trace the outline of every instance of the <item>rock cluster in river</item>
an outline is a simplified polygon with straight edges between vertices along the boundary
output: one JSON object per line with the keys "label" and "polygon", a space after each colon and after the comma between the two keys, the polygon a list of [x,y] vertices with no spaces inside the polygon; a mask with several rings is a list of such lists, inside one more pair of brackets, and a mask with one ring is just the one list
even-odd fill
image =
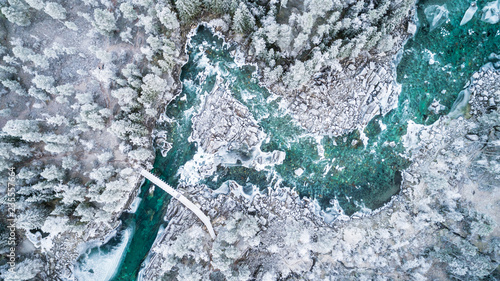
{"label": "rock cluster in river", "polygon": [[[300,200],[295,192],[285,189],[273,189],[267,196],[256,193],[245,195],[242,187],[233,182],[218,190],[213,191],[201,186],[192,186],[180,189],[209,216],[213,224],[217,238],[212,240],[200,221],[188,210],[174,200],[169,204],[166,217],[168,225],[155,241],[145,267],[141,272],[142,280],[185,280],[189,277],[198,280],[277,280],[281,278],[289,280],[349,280],[353,278],[361,280],[375,280],[381,276],[396,280],[414,280],[437,279],[448,274],[457,272],[466,277],[483,277],[497,267],[498,250],[491,241],[498,231],[490,217],[498,213],[498,196],[487,195],[492,204],[480,205],[485,199],[473,195],[482,192],[469,178],[470,155],[476,155],[481,149],[480,142],[469,141],[466,133],[476,128],[476,123],[466,118],[442,118],[432,126],[412,125],[410,130],[416,140],[411,150],[416,159],[410,168],[405,171],[402,192],[389,203],[387,208],[380,209],[372,215],[344,221],[338,219],[327,225],[317,214],[316,205],[304,199]],[[471,255],[456,255],[451,249],[471,249]],[[475,208],[479,209],[487,215],[479,214]]]}
{"label": "rock cluster in river", "polygon": [[385,114],[397,104],[400,87],[395,81],[395,75],[392,65],[392,57],[383,57],[364,62],[359,65],[351,64],[347,65],[342,71],[330,70],[319,73],[314,77],[313,84],[309,85],[305,90],[292,92],[286,96],[292,115],[304,128],[311,132],[324,134],[341,135],[360,127],[364,127],[376,114]]}
{"label": "rock cluster in river", "polygon": [[472,82],[469,88],[471,95],[469,102],[470,106],[470,113],[474,115],[476,114],[483,113],[497,109],[497,107],[500,102],[500,71],[495,71],[489,68],[487,68],[473,74],[472,78]]}
{"label": "rock cluster in river", "polygon": [[[287,236],[285,225],[291,223],[312,229],[327,226],[316,214],[316,205],[307,200],[301,200],[296,192],[281,188],[270,190],[270,194],[262,194],[257,191],[252,195],[243,195],[242,187],[231,181],[223,194],[201,186],[188,188],[185,192],[190,199],[199,204],[201,208],[211,219],[215,230],[219,235],[215,241],[209,242],[208,236],[203,239],[195,237],[205,243],[213,243],[209,248],[213,249],[217,247],[232,248],[236,252],[247,255],[243,266],[253,269],[263,266],[263,272],[270,271],[276,266],[283,267],[288,267],[297,272],[307,272],[314,265],[314,260],[308,251],[298,252],[287,247],[285,240]],[[165,219],[169,221],[168,226],[155,242],[150,253],[150,259],[140,276],[146,280],[154,280],[169,271],[165,269],[165,264],[172,264],[172,258],[169,254],[169,249],[177,247],[173,244],[178,239],[180,234],[191,228],[200,226],[200,221],[188,210],[174,200],[169,205]],[[228,226],[233,221],[242,224],[237,235],[246,242],[227,246],[233,237],[226,237],[231,230]],[[210,262],[199,261],[207,267],[208,263],[217,264],[222,269],[225,265],[225,258],[213,253]],[[314,237],[307,237],[307,243],[318,238]],[[264,262],[269,259],[273,259],[273,263]],[[231,264],[235,262],[232,258],[228,260]],[[211,272],[211,277],[218,273]],[[197,255],[204,255],[201,253],[193,253]],[[236,265],[233,270],[238,270]],[[268,255],[262,255],[264,251]]]}
{"label": "rock cluster in river", "polygon": [[314,75],[309,84],[300,89],[292,91],[287,91],[277,83],[269,86],[271,90],[284,98],[284,104],[289,109],[294,120],[309,132],[339,136],[357,129],[364,128],[373,117],[379,114],[384,115],[397,106],[399,95],[402,87],[396,82],[396,68],[398,57],[397,53],[405,43],[407,38],[416,32],[416,26],[410,22],[406,28],[401,27],[395,31],[393,48],[386,53],[382,52],[375,54],[365,52],[354,60],[345,60],[334,66],[326,67]]}
{"label": "rock cluster in river", "polygon": [[213,91],[207,95],[202,103],[202,107],[198,114],[192,118],[193,128],[191,139],[197,140],[206,153],[215,153],[223,146],[227,146],[227,150],[243,149],[255,146],[259,141],[259,136],[261,133],[257,124],[247,107],[234,98],[229,90],[223,85],[220,84],[215,86]]}

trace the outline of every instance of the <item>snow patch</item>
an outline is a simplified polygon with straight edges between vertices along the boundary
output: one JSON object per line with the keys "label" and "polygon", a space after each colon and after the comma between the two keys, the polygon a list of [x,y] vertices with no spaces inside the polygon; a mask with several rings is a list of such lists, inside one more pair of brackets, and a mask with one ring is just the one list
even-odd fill
{"label": "snow patch", "polygon": [[301,168],[299,168],[294,171],[295,175],[300,177],[303,173],[305,171]]}
{"label": "snow patch", "polygon": [[320,159],[324,159],[325,157],[324,155],[325,151],[324,147],[321,142],[322,142],[323,138],[323,136],[318,136],[320,135],[316,136],[315,135],[315,139],[317,144],[318,157],[319,155]]}
{"label": "snow patch", "polygon": [[450,113],[447,115],[451,118],[456,118],[463,115],[464,114],[470,98],[471,93],[470,93],[469,89],[464,89],[466,90],[461,91],[458,96],[452,107]]}
{"label": "snow patch", "polygon": [[266,137],[265,133],[261,133],[260,139],[259,143],[249,150],[250,155],[244,159],[239,153],[222,148],[214,154],[205,153],[200,147],[192,159],[185,163],[178,171],[180,182],[192,185],[199,183],[201,180],[214,174],[218,165],[231,166],[240,165],[247,168],[252,168],[258,171],[261,171],[269,167],[282,164],[286,156],[285,152],[276,150],[271,152],[263,152],[260,148]]}
{"label": "snow patch", "polygon": [[416,123],[410,120],[409,122],[408,120],[407,133],[402,137],[403,141],[403,144],[406,149],[407,152],[412,150],[418,147],[419,145],[419,133],[425,126],[420,124],[416,124]]}
{"label": "snow patch", "polygon": [[467,23],[472,19],[476,12],[478,8],[476,2],[472,2],[470,6],[465,13],[463,18],[462,19],[460,23],[460,26],[464,25]]}
{"label": "snow patch", "polygon": [[448,21],[449,11],[447,10],[445,5],[441,6],[437,5],[432,5],[427,7],[424,11],[426,17],[430,25],[430,30],[432,31],[443,24]]}
{"label": "snow patch", "polygon": [[314,214],[323,219],[325,223],[330,224],[336,221],[349,221],[351,218],[345,214],[337,199],[334,199],[330,200],[330,206],[332,207],[329,207],[324,210],[323,211],[316,198],[312,203],[313,208],[312,210]]}
{"label": "snow patch", "polygon": [[137,210],[140,204],[140,203],[142,200],[138,195],[131,204],[129,208],[129,209],[126,210],[126,212],[131,213],[135,213]]}
{"label": "snow patch", "polygon": [[379,125],[381,129],[381,131],[383,131],[387,129],[387,126],[381,121],[383,120],[378,120]]}
{"label": "snow patch", "polygon": [[77,280],[85,280],[106,281],[111,279],[115,275],[122,258],[125,250],[132,236],[133,231],[130,227],[129,229],[124,230],[122,240],[118,245],[107,253],[99,251],[91,254],[86,253],[83,261],[76,266],[75,265],[74,276]]}
{"label": "snow patch", "polygon": [[435,58],[436,54],[427,49],[426,48],[423,52],[425,53],[424,58],[428,60],[429,65],[432,65],[436,63],[437,62]]}
{"label": "snow patch", "polygon": [[200,180],[213,174],[216,170],[217,165],[215,159],[215,155],[203,152],[201,149],[198,149],[197,153],[193,156],[194,157],[178,169],[179,181],[185,184],[192,185],[197,184]]}
{"label": "snow patch", "polygon": [[488,2],[487,5],[482,9],[483,15],[481,19],[481,20],[487,23],[494,24],[498,23],[500,20],[500,0],[496,0],[498,1]]}
{"label": "snow patch", "polygon": [[367,147],[369,139],[364,132],[364,130],[359,130],[360,135],[360,139],[362,140],[364,147]]}

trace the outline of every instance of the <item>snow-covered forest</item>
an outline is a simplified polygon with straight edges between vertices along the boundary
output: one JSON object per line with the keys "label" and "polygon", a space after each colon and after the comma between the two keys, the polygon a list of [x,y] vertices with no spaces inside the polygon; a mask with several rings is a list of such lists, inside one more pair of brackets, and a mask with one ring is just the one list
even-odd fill
{"label": "snow-covered forest", "polygon": [[[157,148],[169,146],[154,126],[166,107],[181,90],[180,72],[187,59],[185,45],[188,35],[197,24],[206,23],[229,41],[237,43],[245,61],[257,65],[261,83],[287,100],[293,119],[313,133],[326,133],[337,136],[366,125],[374,115],[387,113],[397,102],[398,88],[390,87],[396,76],[392,63],[405,41],[416,32],[414,0],[171,0],[84,0],[80,1],[40,0],[0,0],[0,182],[7,187],[12,168],[15,172],[16,273],[10,272],[7,255],[10,250],[8,220],[9,196],[8,188],[0,188],[0,277],[5,280],[71,280],[74,263],[81,254],[81,244],[101,240],[120,224],[119,218],[136,197],[142,180],[137,172],[138,167],[152,168]],[[401,194],[382,209],[361,218],[325,223],[313,204],[289,191],[284,192],[294,199],[285,204],[269,194],[249,203],[234,190],[211,199],[193,196],[209,213],[209,205],[218,210],[211,217],[222,217],[215,224],[218,237],[214,242],[193,218],[175,229],[176,237],[153,247],[163,265],[150,264],[151,280],[301,280],[357,279],[364,280],[472,280],[500,278],[499,184],[500,180],[500,112],[496,106],[500,101],[500,73],[492,68],[479,71],[469,87],[471,96],[471,118],[443,119],[428,127],[416,125],[407,130],[408,153],[416,160],[405,173]],[[380,80],[379,88],[370,90],[374,94],[359,97],[352,91],[353,78],[364,75]],[[332,102],[327,99],[325,89],[338,88],[340,93]],[[307,105],[297,103],[304,94],[315,101]],[[222,211],[223,200],[233,201],[232,208]],[[361,65],[374,67],[360,75]],[[289,215],[286,209],[301,210]],[[184,187],[190,192],[199,187]],[[334,115],[343,110],[347,116]]]}

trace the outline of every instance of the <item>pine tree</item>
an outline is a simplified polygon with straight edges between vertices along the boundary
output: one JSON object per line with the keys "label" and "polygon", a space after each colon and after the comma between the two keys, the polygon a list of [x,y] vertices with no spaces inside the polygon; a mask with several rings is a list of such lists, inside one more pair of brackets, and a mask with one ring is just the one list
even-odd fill
{"label": "pine tree", "polygon": [[3,80],[2,83],[2,85],[9,89],[13,92],[17,93],[18,95],[25,96],[27,95],[26,91],[18,81],[14,80]]}
{"label": "pine tree", "polygon": [[31,7],[37,10],[41,10],[42,9],[45,7],[45,2],[44,4],[43,0],[25,0],[26,3]]}
{"label": "pine tree", "polygon": [[255,20],[253,16],[248,9],[248,8],[245,3],[241,2],[233,17],[233,28],[235,32],[240,33],[245,33],[253,30],[255,26]]}
{"label": "pine tree", "polygon": [[122,13],[123,17],[126,19],[133,20],[137,19],[137,14],[132,4],[128,3],[124,2],[126,3],[122,3],[119,8]]}
{"label": "pine tree", "polygon": [[8,0],[9,6],[1,8],[1,13],[11,22],[16,24],[20,26],[29,26],[31,23],[29,16],[28,6],[25,5],[22,1],[18,0]]}
{"label": "pine tree", "polygon": [[2,279],[5,280],[20,280],[18,281],[27,280],[35,280],[38,273],[43,269],[44,265],[40,259],[34,259],[26,258],[21,262],[16,264],[16,267],[14,271],[10,271],[6,270],[2,273]]}
{"label": "pine tree", "polygon": [[201,4],[200,0],[176,0],[175,3],[177,9],[180,17],[182,21],[188,22],[192,19],[200,12],[201,8]]}
{"label": "pine tree", "polygon": [[216,14],[222,15],[230,12],[234,12],[233,5],[234,7],[234,1],[228,0],[204,0],[204,5],[212,12]]}
{"label": "pine tree", "polygon": [[53,165],[50,165],[44,169],[40,175],[49,181],[56,180],[62,180],[64,176],[64,171],[61,170],[57,167]]}
{"label": "pine tree", "polygon": [[116,30],[117,30],[116,21],[115,17],[114,17],[113,13],[106,10],[98,9],[97,8],[94,12],[94,21],[95,19],[94,25],[101,33],[106,35],[107,34],[111,33]]}
{"label": "pine tree", "polygon": [[[143,79],[143,83],[141,87],[142,90],[141,95],[138,100],[141,103],[147,108],[151,108],[154,103],[164,95],[169,88],[168,82],[158,76],[154,74],[147,74]],[[171,94],[166,98],[170,99],[172,97]]]}
{"label": "pine tree", "polygon": [[158,17],[161,23],[169,30],[177,30],[180,26],[175,13],[168,7],[164,7],[157,9],[158,11]]}
{"label": "pine tree", "polygon": [[44,75],[39,75],[37,74],[32,80],[32,81],[36,86],[38,88],[46,91],[50,93],[54,93],[55,91],[54,82],[55,84],[55,79],[52,77]]}
{"label": "pine tree", "polygon": [[315,14],[320,17],[324,16],[326,12],[330,11],[333,8],[334,4],[332,0],[309,0],[311,1],[306,1],[308,8],[309,11]]}
{"label": "pine tree", "polygon": [[16,227],[21,229],[28,230],[39,228],[41,228],[46,218],[50,212],[42,207],[31,206],[17,213],[16,216]]}
{"label": "pine tree", "polygon": [[94,169],[89,175],[89,177],[97,182],[98,184],[102,184],[107,181],[116,174],[114,168],[108,166],[104,166],[97,169]]}
{"label": "pine tree", "polygon": [[81,106],[80,116],[82,121],[87,123],[87,125],[96,130],[101,130],[105,128],[106,119],[111,115],[110,111],[106,108],[102,108],[96,104],[93,103],[89,104],[85,104]]}
{"label": "pine tree", "polygon": [[138,107],[139,105],[137,101],[137,93],[134,89],[127,87],[123,87],[125,88],[120,88],[116,90],[111,91],[111,95],[116,98],[118,99],[118,103],[125,112],[129,112],[134,108]]}
{"label": "pine tree", "polygon": [[42,135],[40,134],[38,125],[36,121],[30,120],[8,120],[4,127],[3,127],[2,131],[9,135],[16,137],[19,137],[24,140],[30,142],[35,142],[40,141]]}
{"label": "pine tree", "polygon": [[44,11],[50,16],[55,19],[62,20],[66,19],[66,10],[64,7],[57,3],[53,2],[50,2],[46,4]]}

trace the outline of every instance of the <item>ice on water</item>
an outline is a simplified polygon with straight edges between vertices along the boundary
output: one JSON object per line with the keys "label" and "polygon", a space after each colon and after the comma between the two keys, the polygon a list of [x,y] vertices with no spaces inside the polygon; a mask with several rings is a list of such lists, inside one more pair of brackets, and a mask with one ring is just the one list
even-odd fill
{"label": "ice on water", "polygon": [[117,270],[124,252],[132,235],[133,231],[132,229],[126,229],[123,234],[123,238],[121,242],[110,250],[108,251],[104,251],[100,249],[96,253],[86,254],[84,259],[74,270],[74,275],[77,280],[83,280],[106,281],[110,280],[115,274]]}
{"label": "ice on water", "polygon": [[424,11],[426,17],[428,22],[430,23],[430,29],[431,31],[445,23],[448,19],[449,12],[446,8],[445,5],[441,6],[437,5],[432,5],[427,7]]}
{"label": "ice on water", "polygon": [[482,9],[483,15],[481,19],[483,21],[491,24],[495,24],[499,22],[500,20],[500,0],[496,0],[498,1],[488,2],[484,8]]}
{"label": "ice on water", "polygon": [[472,2],[470,6],[465,13],[465,14],[460,23],[460,26],[464,25],[470,21],[472,19],[476,12],[478,8],[476,2]]}

